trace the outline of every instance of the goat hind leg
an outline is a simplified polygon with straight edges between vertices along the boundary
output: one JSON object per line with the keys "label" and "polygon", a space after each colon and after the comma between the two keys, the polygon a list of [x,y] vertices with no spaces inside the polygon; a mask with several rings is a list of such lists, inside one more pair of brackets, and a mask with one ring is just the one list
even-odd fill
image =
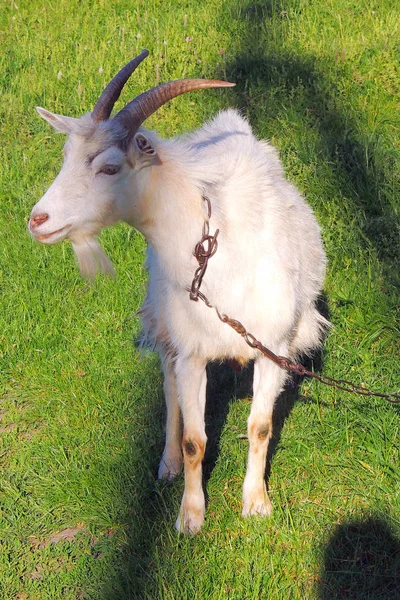
{"label": "goat hind leg", "polygon": [[[248,423],[249,452],[247,469],[243,487],[243,516],[257,515],[266,516],[272,512],[272,506],[267,491],[265,479],[266,458],[269,444],[272,434],[272,414],[275,401],[282,389],[287,373],[265,357],[260,357],[255,361],[254,374],[254,392],[252,405]],[[280,349],[283,354],[286,350]]]}
{"label": "goat hind leg", "polygon": [[173,360],[167,353],[161,354],[164,377],[164,393],[167,410],[166,427],[166,439],[164,451],[159,465],[158,474],[158,479],[171,480],[182,472],[183,458],[181,448],[181,434],[180,411],[179,405],[176,379]]}

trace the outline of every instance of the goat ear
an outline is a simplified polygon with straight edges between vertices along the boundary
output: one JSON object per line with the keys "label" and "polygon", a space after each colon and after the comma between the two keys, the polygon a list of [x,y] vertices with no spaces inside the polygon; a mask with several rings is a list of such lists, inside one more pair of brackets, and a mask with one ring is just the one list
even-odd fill
{"label": "goat ear", "polygon": [[59,132],[70,134],[72,131],[77,119],[56,114],[52,113],[41,107],[35,107],[40,116],[44,119]]}
{"label": "goat ear", "polygon": [[145,155],[151,157],[153,157],[157,154],[150,140],[142,133],[136,133],[133,140],[135,147],[139,152],[140,154]]}

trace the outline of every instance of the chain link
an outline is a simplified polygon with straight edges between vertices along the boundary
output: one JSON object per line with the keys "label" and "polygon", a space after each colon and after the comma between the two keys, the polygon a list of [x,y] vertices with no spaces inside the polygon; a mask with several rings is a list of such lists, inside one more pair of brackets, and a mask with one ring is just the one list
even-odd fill
{"label": "chain link", "polygon": [[305,368],[302,364],[295,363],[286,357],[278,356],[265,346],[252,334],[248,332],[240,321],[230,318],[225,314],[221,314],[217,307],[213,306],[208,299],[200,290],[201,285],[208,265],[208,261],[216,252],[218,248],[217,237],[220,231],[217,229],[214,235],[210,235],[209,228],[209,220],[211,217],[211,204],[208,197],[202,196],[207,206],[207,213],[208,217],[203,226],[202,239],[197,243],[194,251],[194,255],[199,265],[195,272],[191,287],[188,291],[191,300],[196,301],[201,300],[207,307],[214,309],[219,319],[224,323],[228,325],[244,338],[247,344],[260,352],[280,367],[293,374],[310,377],[315,379],[324,384],[347,392],[365,396],[382,398],[392,403],[400,403],[400,395],[395,393],[385,394],[372,391],[363,386],[357,385],[349,381],[342,379],[334,379],[328,376],[318,374]]}

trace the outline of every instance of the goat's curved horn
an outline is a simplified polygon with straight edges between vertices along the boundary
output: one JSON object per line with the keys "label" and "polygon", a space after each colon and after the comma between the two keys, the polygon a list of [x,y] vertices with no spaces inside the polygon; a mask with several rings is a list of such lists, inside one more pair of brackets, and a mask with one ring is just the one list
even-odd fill
{"label": "goat's curved horn", "polygon": [[232,87],[237,84],[223,81],[204,79],[183,79],[169,82],[159,85],[141,94],[125,106],[114,118],[121,123],[122,123],[129,133],[129,137],[132,137],[143,122],[163,105],[170,100],[182,94],[199,89],[222,87]]}
{"label": "goat's curved horn", "polygon": [[105,88],[97,102],[92,112],[92,119],[96,122],[104,121],[108,119],[115,103],[118,99],[123,88],[128,79],[132,74],[140,63],[148,56],[149,52],[144,49],[139,55],[132,60],[120,70]]}

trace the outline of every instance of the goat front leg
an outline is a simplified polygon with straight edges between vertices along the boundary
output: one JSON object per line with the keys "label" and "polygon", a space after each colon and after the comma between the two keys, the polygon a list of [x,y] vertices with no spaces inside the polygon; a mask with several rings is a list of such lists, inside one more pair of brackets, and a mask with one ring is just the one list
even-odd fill
{"label": "goat front leg", "polygon": [[[269,444],[272,434],[272,415],[275,401],[281,391],[288,373],[265,357],[261,356],[255,362],[254,370],[253,399],[250,415],[248,421],[248,429],[249,447],[248,464],[243,489],[243,516],[257,515],[266,516],[272,512],[272,506],[267,491],[265,479],[266,458]],[[279,348],[280,352],[284,353],[286,349]]]}
{"label": "goat front leg", "polygon": [[176,529],[183,533],[197,533],[201,528],[204,522],[205,508],[205,501],[202,483],[202,461],[205,453],[206,439],[204,417],[207,379],[205,367],[207,363],[197,357],[183,358],[178,357],[175,366],[177,381],[179,401],[183,418],[183,431],[182,446],[184,462],[185,487],[178,518],[175,525]]}
{"label": "goat front leg", "polygon": [[174,365],[174,359],[167,353],[160,352],[164,376],[164,393],[167,411],[166,424],[166,439],[164,451],[159,465],[158,474],[158,479],[171,480],[181,472],[183,463],[183,458],[181,448],[181,434],[180,411],[178,399],[178,395]]}

